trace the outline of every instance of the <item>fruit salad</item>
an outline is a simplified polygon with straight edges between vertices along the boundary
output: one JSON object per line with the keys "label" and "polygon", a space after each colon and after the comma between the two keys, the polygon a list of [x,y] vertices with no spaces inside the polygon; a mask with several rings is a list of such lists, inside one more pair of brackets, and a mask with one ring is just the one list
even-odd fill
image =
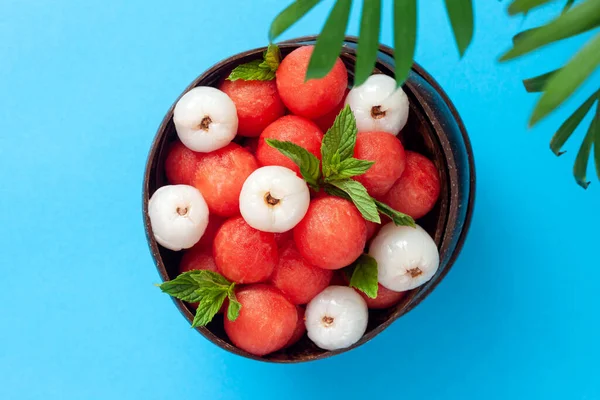
{"label": "fruit salad", "polygon": [[[350,89],[347,68],[340,59],[324,78],[305,81],[313,46],[301,46],[282,58],[278,46],[270,45],[261,59],[237,66],[215,87],[195,87],[183,95],[174,108],[173,119],[178,139],[170,145],[164,166],[169,184],[154,191],[148,203],[148,215],[155,241],[167,250],[183,252],[177,277],[160,285],[162,291],[189,304],[195,314],[192,327],[206,326],[221,312],[224,330],[232,344],[252,355],[262,356],[288,348],[305,337],[324,351],[347,348],[358,342],[367,330],[371,310],[393,307],[410,291],[428,282],[436,273],[440,262],[438,248],[428,233],[417,223],[436,206],[441,188],[438,169],[425,155],[406,150],[397,135],[405,128],[409,115],[409,98],[390,76],[375,73],[364,84]],[[417,133],[403,132],[403,138]]]}

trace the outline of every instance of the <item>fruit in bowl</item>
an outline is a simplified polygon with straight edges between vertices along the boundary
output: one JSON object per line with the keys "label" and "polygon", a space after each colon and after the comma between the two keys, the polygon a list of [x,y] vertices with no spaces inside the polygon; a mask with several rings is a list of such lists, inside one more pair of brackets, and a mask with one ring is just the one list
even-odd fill
{"label": "fruit in bowl", "polygon": [[[164,281],[160,288],[172,296],[195,328],[214,342],[235,353],[262,360],[290,362],[310,360],[345,351],[367,341],[419,301],[446,272],[469,223],[464,216],[451,250],[445,241],[450,213],[448,169],[439,155],[440,142],[425,121],[427,114],[387,75],[382,62],[363,86],[348,88],[353,79],[348,67],[352,50],[340,58],[331,73],[322,79],[303,81],[312,50],[310,44],[293,43],[254,52],[214,67],[188,89],[165,119],[150,154],[144,189],[145,219],[150,246]],[[320,129],[332,113],[336,117],[326,130]],[[344,278],[333,280],[336,273]]]}

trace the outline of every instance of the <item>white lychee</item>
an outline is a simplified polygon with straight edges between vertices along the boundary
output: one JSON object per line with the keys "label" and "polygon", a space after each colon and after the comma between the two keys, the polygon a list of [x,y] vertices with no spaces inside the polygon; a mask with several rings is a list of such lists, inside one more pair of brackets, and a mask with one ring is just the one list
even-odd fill
{"label": "white lychee", "polygon": [[334,350],[349,347],[358,341],[366,331],[368,320],[368,308],[366,302],[354,289],[343,286],[329,286],[308,303],[305,315],[305,321],[308,337],[319,347],[326,350]]}
{"label": "white lychee", "polygon": [[361,85],[350,90],[347,96],[345,103],[350,106],[355,116],[357,127],[359,132],[382,131],[397,135],[406,124],[409,112],[409,102],[407,96],[401,87],[397,88],[395,80],[391,77],[381,74],[377,74],[371,76]]}
{"label": "white lychee", "polygon": [[434,241],[428,233],[418,225],[414,228],[407,226],[396,226],[392,223],[387,223],[379,232],[370,244],[369,253],[377,262],[378,268],[378,282],[389,290],[400,292],[415,288],[427,282],[435,275],[439,265],[439,255],[437,247]]}
{"label": "white lychee", "polygon": [[168,185],[160,188],[153,194],[148,203],[148,212],[154,236],[159,244],[169,249],[176,251],[189,248],[198,242],[204,233],[208,224],[209,212],[207,205],[201,193],[196,188],[186,185]]}
{"label": "white lychee", "polygon": [[279,233],[288,231],[298,224],[306,214],[310,201],[310,193],[306,182],[297,176],[295,172],[282,166],[265,166],[254,171],[244,182],[239,198],[241,215],[250,226],[261,231]]}
{"label": "white lychee", "polygon": [[190,149],[199,152],[210,152],[221,148],[229,144],[236,135],[238,126],[238,120],[237,111],[234,103],[224,92],[212,87],[195,87],[180,98],[175,107],[173,119],[177,133],[182,143]]}

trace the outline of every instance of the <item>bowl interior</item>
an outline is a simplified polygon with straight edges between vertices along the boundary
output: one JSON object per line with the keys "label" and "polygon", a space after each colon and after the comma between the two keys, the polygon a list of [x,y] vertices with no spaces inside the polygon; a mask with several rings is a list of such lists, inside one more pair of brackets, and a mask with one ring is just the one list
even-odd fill
{"label": "bowl interior", "polygon": [[[440,258],[446,260],[444,252],[449,250],[443,243],[451,213],[450,189],[452,178],[450,171],[456,166],[450,165],[435,125],[437,121],[433,121],[424,108],[423,99],[415,89],[417,76],[413,70],[404,88],[410,100],[410,112],[407,124],[399,136],[407,150],[412,150],[428,156],[436,165],[440,174],[441,186],[440,198],[434,209],[425,217],[417,221],[434,239],[441,251]],[[263,357],[256,357],[237,348],[230,343],[224,331],[222,315],[218,315],[206,328],[198,328],[199,332],[214,343],[234,353],[255,359],[278,362],[298,362],[327,357],[350,349],[368,341],[399,317],[414,307],[443,276],[448,263],[442,262],[436,275],[429,284],[413,290],[396,306],[383,310],[370,310],[367,332],[359,342],[347,349],[335,351],[325,351],[316,347],[306,336],[292,347]],[[174,252],[159,246],[153,238],[150,224],[147,215],[147,202],[151,195],[160,187],[168,184],[164,168],[165,159],[170,145],[178,139],[172,119],[173,106],[167,114],[160,128],[150,151],[144,184],[144,192],[143,196],[145,225],[150,247],[163,281],[173,279],[179,274],[178,267],[183,252]],[[217,86],[235,66],[261,57],[263,49],[257,49],[230,58],[212,67],[191,84],[183,93],[196,86]],[[350,46],[345,46],[341,57],[349,72],[349,83],[352,84],[355,59],[355,50]],[[181,301],[175,300],[178,307],[191,323],[194,311]],[[379,59],[375,72],[391,75],[390,67]],[[280,46],[283,55],[287,54],[300,45],[295,43],[288,43]],[[236,138],[237,142],[243,144],[244,138]]]}

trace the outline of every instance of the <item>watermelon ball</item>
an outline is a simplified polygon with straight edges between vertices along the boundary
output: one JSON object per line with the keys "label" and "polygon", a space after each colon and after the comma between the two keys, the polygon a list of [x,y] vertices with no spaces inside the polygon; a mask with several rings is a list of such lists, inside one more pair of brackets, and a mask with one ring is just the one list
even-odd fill
{"label": "watermelon ball", "polygon": [[179,141],[176,141],[170,148],[165,163],[165,170],[167,178],[170,183],[175,185],[180,184],[191,185],[193,182],[198,158],[198,154],[188,148]]}
{"label": "watermelon ball", "polygon": [[255,154],[258,161],[262,166],[276,165],[288,168],[300,174],[299,167],[290,159],[266,143],[265,139],[273,139],[281,141],[288,141],[292,142],[314,154],[317,158],[321,159],[321,151],[320,151],[323,134],[316,124],[310,120],[297,116],[289,115],[281,118],[274,122],[265,129],[260,137],[258,146]]}
{"label": "watermelon ball", "polygon": [[401,299],[406,295],[406,292],[397,292],[390,290],[386,288],[380,284],[378,284],[378,291],[377,295],[375,299],[369,297],[361,291],[357,290],[357,291],[363,298],[367,304],[369,309],[385,309],[398,304]]}
{"label": "watermelon ball", "polygon": [[339,57],[332,70],[324,77],[320,79],[313,79],[306,81],[306,74],[314,46],[304,46],[293,51],[283,59],[276,73],[277,87],[282,100],[288,109],[294,114],[308,118],[317,118],[330,112],[343,100],[348,84],[348,71]]}
{"label": "watermelon ball", "polygon": [[[365,221],[366,225],[367,233],[367,241],[371,239],[378,232],[382,225],[369,221]],[[210,227],[210,223],[209,221],[209,225]]]}
{"label": "watermelon ball", "polygon": [[308,262],[318,267],[328,269],[339,269],[351,264],[361,255],[365,246],[367,231],[365,221],[358,210],[350,201],[332,196],[327,196],[312,201],[305,217],[294,229],[294,241],[299,252]]}
{"label": "watermelon ball", "polygon": [[277,243],[279,248],[281,248],[287,244],[287,242],[292,241],[293,239],[293,232],[294,231],[290,230],[289,231],[280,233],[275,233],[275,239]]}
{"label": "watermelon ball", "polygon": [[400,141],[396,137],[385,132],[365,132],[358,135],[354,152],[354,157],[359,159],[371,161],[375,162],[365,174],[354,177],[354,179],[363,184],[371,196],[376,197],[384,196],[400,177],[405,169],[405,153],[404,148]]}
{"label": "watermelon ball", "polygon": [[[366,302],[369,309],[383,309],[388,308],[395,305],[403,298],[404,298],[407,292],[398,292],[390,290],[378,283],[378,290],[376,298],[371,298],[361,291],[355,288],[358,294],[360,294]],[[349,280],[346,274],[341,273],[340,276],[343,281],[340,285],[346,286],[349,285]]]}
{"label": "watermelon ball", "polygon": [[213,253],[218,270],[229,280],[239,283],[254,283],[264,281],[268,279],[279,260],[277,244],[273,233],[259,231],[249,226],[242,217],[235,217],[226,221],[218,231],[213,244]]}
{"label": "watermelon ball", "polygon": [[406,151],[406,167],[401,177],[394,184],[389,191],[381,200],[396,210],[409,215],[415,219],[423,217],[433,208],[439,197],[441,188],[438,171],[432,161],[420,154],[414,152]]}
{"label": "watermelon ball", "polygon": [[243,147],[249,151],[250,153],[255,154],[258,146],[259,138],[260,137],[247,137],[243,142]]}
{"label": "watermelon ball", "polygon": [[214,214],[210,214],[208,224],[205,231],[200,240],[194,247],[198,246],[202,247],[206,247],[212,250],[212,246],[213,242],[218,230],[225,220],[225,219]]}
{"label": "watermelon ball", "polygon": [[298,251],[295,246],[294,242],[289,242],[279,251],[279,263],[275,268],[270,278],[271,283],[283,293],[293,304],[306,304],[315,296],[328,286],[333,275],[333,271],[320,268],[313,265],[306,261]]}
{"label": "watermelon ball", "polygon": [[208,205],[210,212],[225,217],[233,216],[239,213],[239,197],[244,182],[251,173],[259,167],[256,160],[251,153],[234,143],[231,143],[225,147],[211,153],[199,154],[197,166],[193,184],[203,195]]}
{"label": "watermelon ball", "polygon": [[238,318],[234,321],[225,318],[224,324],[225,331],[233,344],[239,348],[253,355],[260,356],[282,349],[290,340],[296,329],[298,318],[298,312],[295,306],[288,301],[277,289],[260,283],[259,285],[251,285],[238,290],[235,295],[242,306]]}
{"label": "watermelon ball", "polygon": [[344,96],[340,102],[333,110],[326,114],[320,117],[313,119],[314,122],[318,125],[321,130],[325,133],[332,127],[334,123],[336,118],[345,106],[345,98],[349,91],[350,90],[346,89]]}
{"label": "watermelon ball", "polygon": [[306,332],[306,327],[304,318],[305,314],[305,308],[301,306],[296,306],[297,311],[298,315],[297,325],[290,339],[284,347],[287,348],[293,345],[299,341],[303,337]]}
{"label": "watermelon ball", "polygon": [[212,252],[212,248],[197,244],[185,252],[181,260],[179,268],[180,273],[188,272],[194,270],[206,270],[214,272],[218,272],[218,271]]}
{"label": "watermelon ball", "polygon": [[285,108],[279,96],[275,81],[261,81],[253,80],[249,81],[239,80],[233,81],[225,80],[219,88],[232,99],[237,109],[238,123],[238,129],[237,134],[242,136],[253,137],[259,136],[266,127],[277,119],[285,114]]}

